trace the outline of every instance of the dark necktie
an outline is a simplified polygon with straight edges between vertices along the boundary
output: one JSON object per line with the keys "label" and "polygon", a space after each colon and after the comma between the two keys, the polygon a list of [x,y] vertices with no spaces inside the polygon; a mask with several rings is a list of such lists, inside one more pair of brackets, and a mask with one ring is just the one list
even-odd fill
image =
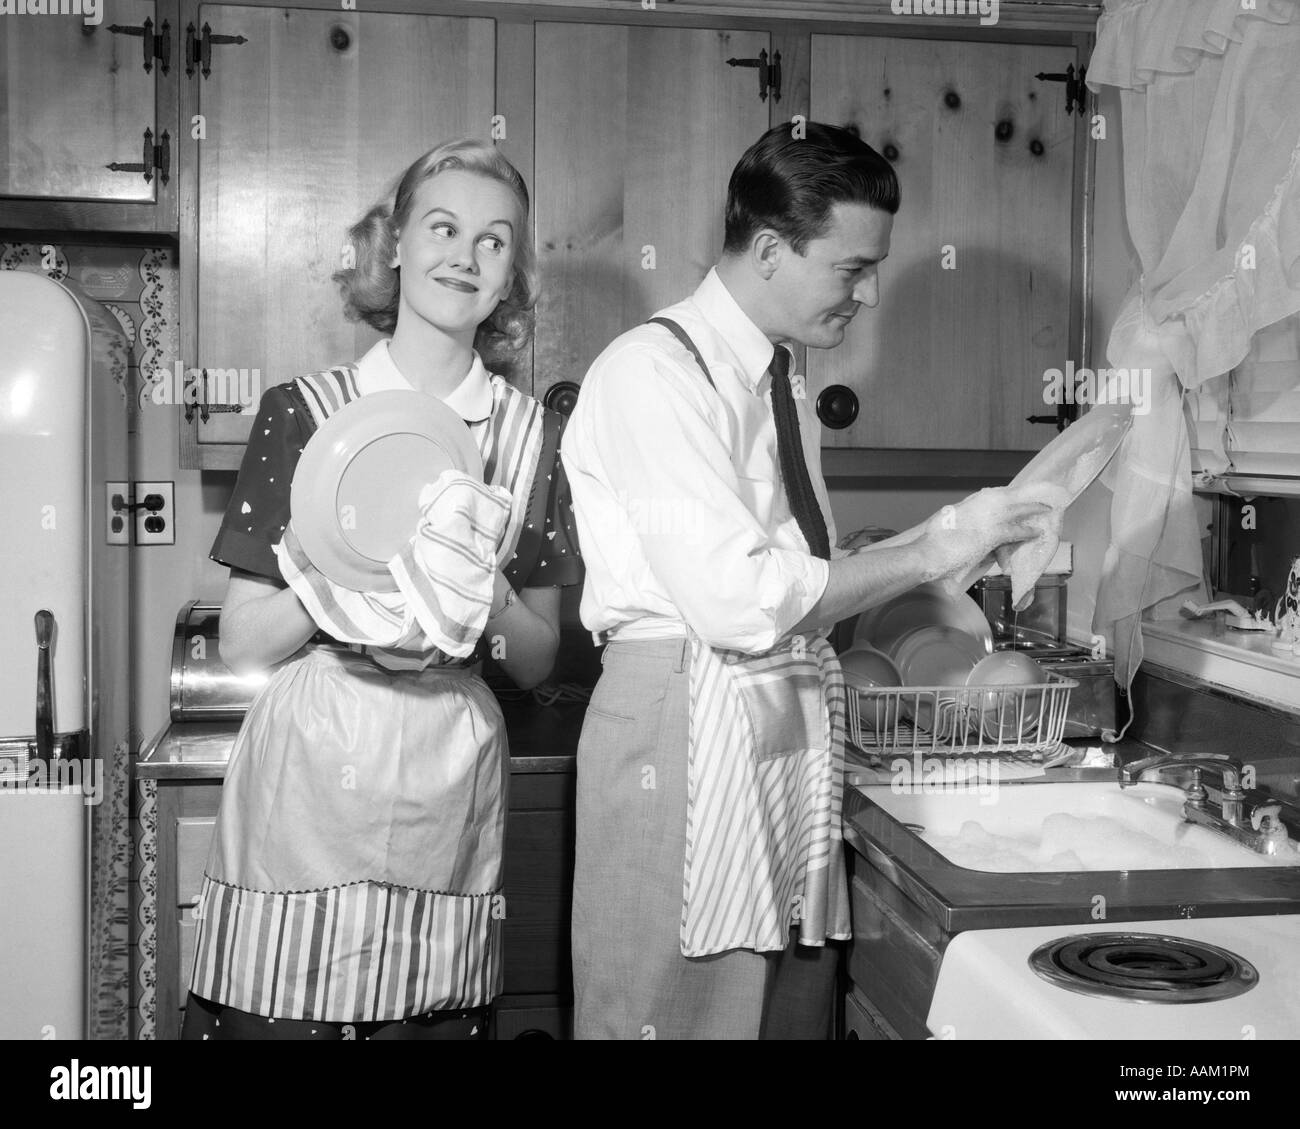
{"label": "dark necktie", "polygon": [[830,554],[828,531],[816,497],[804,457],[798,420],[789,377],[791,355],[779,345],[767,370],[771,377],[771,397],[777,437],[778,456],[781,474],[791,509],[814,556],[829,560]]}

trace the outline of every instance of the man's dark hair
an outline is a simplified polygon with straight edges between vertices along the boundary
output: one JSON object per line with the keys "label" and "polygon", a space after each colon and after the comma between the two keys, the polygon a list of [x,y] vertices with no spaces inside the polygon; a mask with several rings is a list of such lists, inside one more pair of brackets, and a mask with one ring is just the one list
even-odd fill
{"label": "man's dark hair", "polygon": [[758,230],[767,227],[779,233],[801,256],[809,243],[826,232],[832,207],[839,203],[864,203],[894,215],[901,201],[898,180],[890,163],[858,137],[855,130],[808,121],[801,127],[786,122],[770,129],[743,154],[730,177],[726,207],[724,252],[741,253]]}

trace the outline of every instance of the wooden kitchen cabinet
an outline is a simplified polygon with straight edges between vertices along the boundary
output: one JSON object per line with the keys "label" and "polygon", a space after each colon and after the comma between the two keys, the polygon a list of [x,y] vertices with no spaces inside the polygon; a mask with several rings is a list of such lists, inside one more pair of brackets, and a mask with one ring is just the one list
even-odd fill
{"label": "wooden kitchen cabinet", "polygon": [[542,284],[535,339],[533,393],[539,399],[558,381],[580,381],[596,356],[618,335],[693,291],[721,252],[726,184],[737,158],[769,126],[769,104],[760,99],[756,69],[727,66],[728,58],[755,58],[772,44],[765,31],[538,22],[535,31],[535,156],[536,236]]}
{"label": "wooden kitchen cabinet", "polygon": [[[195,84],[186,114],[203,114],[207,139],[186,144],[187,192],[196,211],[196,261],[183,277],[182,345],[185,368],[249,370],[248,384],[260,391],[310,371],[355,360],[379,337],[373,330],[346,321],[332,274],[339,266],[347,230],[411,161],[441,141],[460,135],[490,136],[494,103],[495,31],[492,19],[232,5],[200,5],[197,18],[218,33],[246,38],[215,53],[210,77]],[[182,439],[182,464],[188,467],[237,468],[256,407],[241,411],[195,411]]]}
{"label": "wooden kitchen cabinet", "polygon": [[[312,369],[356,358],[377,336],[345,322],[333,282],[346,228],[404,164],[436,141],[460,133],[490,136],[496,114],[509,131],[499,142],[530,184],[542,290],[533,349],[508,376],[541,399],[559,382],[580,382],[594,358],[617,335],[692,291],[721,251],[726,185],[736,159],[768,126],[796,115],[857,124],[866,140],[892,156],[904,188],[891,254],[882,271],[882,306],[858,317],[844,346],[807,357],[811,396],[839,384],[857,394],[861,412],[846,429],[823,429],[827,474],[1009,474],[1056,432],[1025,417],[1055,415],[1042,396],[1042,373],[1084,353],[1086,118],[1066,113],[1063,87],[1034,77],[1087,59],[1087,14],[1061,15],[1053,4],[1009,15],[992,38],[957,21],[901,22],[866,5],[855,15],[802,21],[790,7],[737,7],[734,19],[688,6],[643,13],[580,0],[572,9],[485,3],[456,8],[474,17],[340,10],[320,0],[298,7],[179,0],[181,17],[245,41],[214,48],[211,75],[182,85],[180,120],[202,114],[207,139],[183,138],[181,149],[182,358],[185,368],[239,374],[256,392]],[[182,467],[237,468],[255,407],[232,413],[228,402],[194,410],[182,434]],[[727,64],[782,52],[782,99],[760,98],[757,69]],[[946,247],[953,248],[956,270],[943,269]]]}
{"label": "wooden kitchen cabinet", "polygon": [[828,385],[848,385],[860,399],[860,414],[849,428],[822,430],[825,447],[1024,451],[1038,449],[1057,433],[1053,426],[1026,422],[1030,415],[1056,415],[1043,398],[1043,372],[1079,358],[1075,203],[1078,190],[1078,130],[1087,129],[1087,118],[1066,113],[1062,86],[1036,80],[1036,72],[1060,72],[1082,61],[1075,46],[816,34],[811,45],[810,100],[813,119],[857,125],[864,140],[891,159],[901,184],[901,209],[895,218],[890,255],[880,268],[880,306],[859,312],[840,348],[808,351],[809,396],[814,397]]}
{"label": "wooden kitchen cabinet", "polygon": [[[108,232],[174,232],[177,228],[177,86],[184,73],[183,36],[179,33],[175,0],[115,0],[101,7],[102,22],[87,25],[81,16],[6,16],[0,43],[0,227],[7,231],[52,234],[72,229]],[[146,71],[146,42],[153,48]],[[134,164],[136,169],[109,168]]]}

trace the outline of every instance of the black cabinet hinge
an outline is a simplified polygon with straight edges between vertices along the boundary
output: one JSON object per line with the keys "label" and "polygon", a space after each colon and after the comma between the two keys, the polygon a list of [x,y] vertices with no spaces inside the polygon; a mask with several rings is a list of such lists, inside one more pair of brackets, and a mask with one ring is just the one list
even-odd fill
{"label": "black cabinet hinge", "polygon": [[141,173],[147,184],[151,182],[156,171],[161,184],[169,183],[170,149],[169,133],[164,129],[159,144],[154,144],[152,129],[146,128],[143,135],[143,158],[141,162],[114,162],[105,166],[111,171]]}
{"label": "black cabinet hinge", "polygon": [[1081,66],[1076,73],[1074,65],[1070,63],[1064,73],[1054,73],[1040,72],[1034,76],[1041,81],[1061,82],[1065,84],[1066,102],[1066,115],[1076,112],[1081,116],[1086,112],[1087,95],[1086,80],[1086,67]]}
{"label": "black cabinet hinge", "polygon": [[143,64],[146,73],[151,73],[154,60],[158,61],[162,75],[169,75],[171,52],[169,21],[164,20],[158,33],[154,33],[154,24],[151,18],[146,18],[142,26],[110,25],[108,29],[109,33],[140,37],[143,41]]}
{"label": "black cabinet hinge", "polygon": [[185,53],[186,76],[193,76],[197,67],[205,78],[210,77],[211,67],[212,47],[216,45],[241,45],[249,41],[244,36],[212,33],[209,23],[205,22],[200,33],[191,22],[187,27]]}
{"label": "black cabinet hinge", "polygon": [[766,49],[761,49],[757,58],[731,58],[726,60],[727,66],[755,68],[758,70],[760,100],[765,102],[770,91],[774,102],[779,102],[781,97],[781,55],[779,50],[774,52],[770,59]]}
{"label": "black cabinet hinge", "polygon": [[197,406],[201,422],[207,424],[211,413],[242,413],[244,406],[237,402],[232,404],[218,403],[209,403],[207,399],[207,369],[202,369],[193,381],[198,393],[197,400],[192,402],[188,394],[185,398],[185,410],[184,417],[187,423],[193,420],[195,408]]}
{"label": "black cabinet hinge", "polygon": [[1057,412],[1053,415],[1033,415],[1026,417],[1026,421],[1032,424],[1053,424],[1059,432],[1064,431],[1069,425],[1077,420],[1078,412],[1077,404],[1060,404],[1057,408]]}

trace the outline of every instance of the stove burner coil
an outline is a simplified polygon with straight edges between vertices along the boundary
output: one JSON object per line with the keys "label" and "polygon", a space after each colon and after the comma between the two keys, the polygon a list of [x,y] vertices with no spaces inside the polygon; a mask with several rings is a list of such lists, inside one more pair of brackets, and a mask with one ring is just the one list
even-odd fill
{"label": "stove burner coil", "polygon": [[1087,995],[1144,1002],[1171,1004],[1210,1002],[1244,994],[1258,983],[1258,972],[1247,960],[1222,948],[1188,939],[1156,934],[1107,932],[1066,936],[1040,946],[1029,956],[1029,965],[1038,976],[1062,988]]}

